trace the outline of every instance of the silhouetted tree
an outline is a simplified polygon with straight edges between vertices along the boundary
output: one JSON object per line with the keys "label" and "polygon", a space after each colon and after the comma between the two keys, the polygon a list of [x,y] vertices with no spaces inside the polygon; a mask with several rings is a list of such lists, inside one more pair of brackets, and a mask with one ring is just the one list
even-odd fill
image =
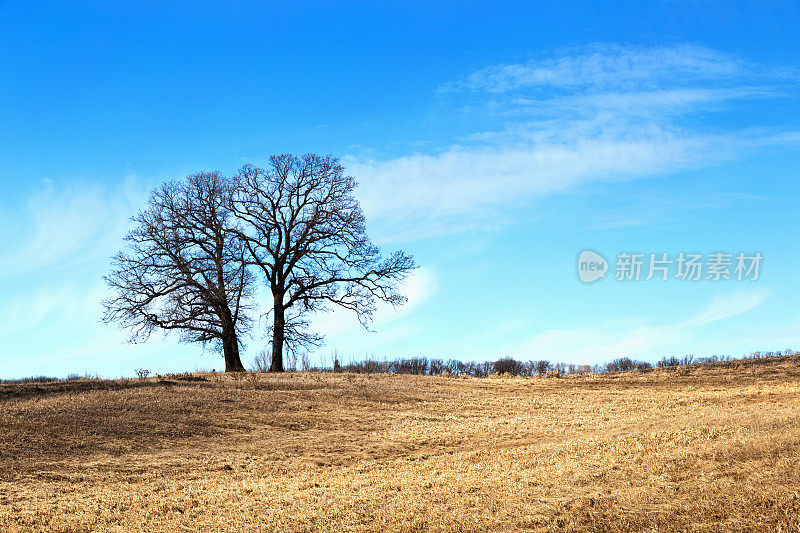
{"label": "silhouetted tree", "polygon": [[272,293],[272,371],[283,371],[283,349],[319,344],[322,337],[308,332],[308,313],[324,309],[330,304],[354,311],[365,328],[376,308],[376,300],[396,306],[406,301],[397,291],[398,283],[416,266],[412,258],[400,250],[384,258],[367,236],[364,217],[358,201],[353,195],[356,183],[334,157],[309,154],[300,157],[286,155],[272,156],[266,170],[248,164],[240,170],[235,182],[231,210],[241,223],[240,237],[249,254],[248,261],[262,271]]}
{"label": "silhouetted tree", "polygon": [[232,221],[229,205],[230,184],[216,172],[195,174],[183,179],[164,184],[152,193],[146,207],[134,217],[135,227],[125,238],[126,248],[113,258],[111,271],[104,279],[116,294],[105,302],[104,322],[116,322],[131,330],[131,342],[147,339],[154,330],[178,331],[182,341],[216,344],[223,352],[226,371],[244,371],[239,354],[239,336],[249,325],[247,300],[251,295],[253,278],[244,261],[246,250],[237,235],[229,231]]}

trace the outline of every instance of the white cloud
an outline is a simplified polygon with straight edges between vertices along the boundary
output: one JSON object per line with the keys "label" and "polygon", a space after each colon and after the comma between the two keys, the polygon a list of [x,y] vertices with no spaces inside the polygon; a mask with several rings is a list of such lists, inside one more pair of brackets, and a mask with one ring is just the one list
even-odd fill
{"label": "white cloud", "polygon": [[692,328],[701,326],[729,318],[746,312],[756,307],[765,301],[767,296],[766,292],[762,290],[756,290],[748,292],[736,292],[719,296],[713,299],[712,301],[704,311],[677,325],[683,328]]}
{"label": "white cloud", "polygon": [[[438,287],[437,273],[428,267],[420,267],[413,271],[404,281],[400,288],[400,292],[406,296],[408,300],[404,306],[393,308],[387,304],[381,304],[375,313],[370,328],[381,333],[380,338],[380,343],[387,343],[394,330],[394,337],[399,340],[400,328],[404,332],[403,336],[410,335],[412,330],[408,330],[408,325],[398,324],[404,318],[408,317],[411,313],[434,295]],[[339,339],[344,338],[350,335],[361,336],[366,333],[353,312],[340,308],[334,308],[330,312],[317,314],[313,323],[313,329],[334,342],[328,344],[334,344]]]}
{"label": "white cloud", "polygon": [[476,72],[464,81],[448,84],[444,92],[448,98],[462,99],[491,94],[491,100],[470,105],[467,112],[501,121],[500,128],[475,131],[435,153],[421,153],[385,160],[356,157],[346,158],[347,169],[360,179],[360,195],[368,218],[382,240],[402,239],[409,240],[474,228],[493,220],[510,206],[521,206],[535,198],[574,191],[598,182],[636,179],[707,166],[747,155],[765,147],[798,144],[798,133],[752,129],[728,131],[688,126],[677,117],[743,99],[784,97],[790,94],[799,78],[792,70],[761,67],[706,48],[687,45],[651,49],[597,46],[588,53],[565,55],[523,65],[499,65]]}
{"label": "white cloud", "polygon": [[2,237],[5,246],[0,252],[0,277],[18,274],[27,274],[50,268],[60,270],[76,262],[86,263],[95,260],[106,260],[119,246],[128,226],[128,219],[142,202],[145,196],[145,190],[130,177],[118,188],[111,190],[95,185],[74,186],[67,188],[59,188],[50,181],[29,200],[26,212],[20,213],[14,221],[6,224]]}
{"label": "white cloud", "polygon": [[94,283],[79,284],[75,281],[55,285],[47,284],[33,284],[30,290],[24,290],[3,301],[5,312],[4,319],[0,324],[0,334],[25,334],[39,327],[45,327],[49,330],[70,328],[91,314],[90,322],[96,321],[99,316],[99,303],[103,294],[103,289],[98,278]]}
{"label": "white cloud", "polygon": [[696,168],[739,156],[752,149],[757,141],[744,135],[683,135],[651,128],[634,136],[629,132],[623,136],[597,135],[554,142],[474,147],[454,146],[436,155],[413,155],[385,161],[348,161],[348,170],[361,178],[360,197],[369,220],[374,222],[382,239],[411,239],[472,228],[495,216],[497,209],[523,205],[531,199],[574,190],[592,183],[628,180],[645,176],[653,176],[687,168]]}
{"label": "white cloud", "polygon": [[797,72],[790,69],[767,68],[750,64],[735,57],[712,49],[687,44],[675,46],[650,48],[595,44],[584,50],[565,50],[554,57],[538,60],[532,60],[523,64],[504,64],[489,66],[472,74],[462,81],[447,83],[440,88],[440,92],[449,92],[462,90],[483,90],[496,93],[500,93],[527,88],[588,88],[594,90],[635,86],[653,86],[667,82],[710,81],[758,77],[797,77]]}
{"label": "white cloud", "polygon": [[[402,311],[407,312],[419,306],[429,299],[438,290],[438,280],[436,272],[429,267],[420,267],[413,271],[404,281],[401,285],[401,291],[407,298],[406,304],[400,308]],[[389,311],[388,306],[384,311]]]}
{"label": "white cloud", "polygon": [[129,226],[129,218],[142,204],[147,192],[143,185],[130,177],[114,189],[95,184],[63,186],[52,180],[46,180],[19,212],[5,212],[2,238],[4,246],[0,253],[0,307],[5,311],[0,325],[0,364],[7,371],[11,366],[15,373],[56,372],[49,364],[92,355],[100,362],[114,356],[121,348],[121,333],[113,327],[100,325],[101,301],[108,291],[101,278],[107,270],[110,258],[122,245],[122,239]]}
{"label": "white cloud", "polygon": [[[553,329],[542,332],[525,341],[517,352],[525,359],[549,359],[556,361],[579,363],[597,363],[620,357],[649,358],[656,355],[690,353],[697,353],[704,348],[700,332],[708,332],[702,327],[746,313],[763,303],[768,295],[763,291],[758,290],[750,292],[737,292],[719,295],[712,300],[704,310],[684,320],[667,325],[648,323],[639,317],[612,320],[586,327],[570,329]],[[714,344],[717,349],[723,345],[718,342]]]}

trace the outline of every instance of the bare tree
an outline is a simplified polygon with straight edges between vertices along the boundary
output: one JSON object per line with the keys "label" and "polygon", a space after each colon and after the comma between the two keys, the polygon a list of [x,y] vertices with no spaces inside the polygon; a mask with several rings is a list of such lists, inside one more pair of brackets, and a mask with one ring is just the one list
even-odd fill
{"label": "bare tree", "polygon": [[103,278],[115,292],[114,297],[105,301],[104,322],[116,322],[132,330],[131,342],[146,340],[154,330],[179,331],[181,341],[208,343],[221,347],[224,356],[226,371],[244,371],[239,354],[239,335],[248,328],[248,300],[252,295],[253,278],[244,259],[246,250],[236,233],[230,231],[230,184],[216,172],[191,175],[187,179],[165,183],[151,194],[146,208],[133,217],[136,227],[125,237],[126,249],[114,256],[111,273]]}
{"label": "bare tree", "polygon": [[346,175],[337,158],[310,154],[299,157],[288,155],[272,156],[267,170],[249,165],[242,168],[235,180],[231,209],[242,225],[239,234],[249,254],[248,261],[263,272],[272,294],[272,371],[283,371],[283,351],[285,343],[289,348],[319,344],[321,337],[308,332],[308,313],[326,309],[330,304],[354,311],[365,328],[371,319],[378,300],[399,306],[407,300],[397,291],[398,283],[416,266],[412,258],[400,250],[384,258],[366,234],[364,215],[353,193],[357,185],[353,178]]}

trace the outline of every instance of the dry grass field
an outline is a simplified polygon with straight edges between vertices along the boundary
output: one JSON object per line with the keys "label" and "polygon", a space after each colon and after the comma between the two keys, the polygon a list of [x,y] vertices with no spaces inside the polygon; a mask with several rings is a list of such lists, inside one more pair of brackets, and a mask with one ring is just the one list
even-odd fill
{"label": "dry grass field", "polygon": [[0,531],[292,531],[325,530],[385,531],[571,530],[575,531],[666,530],[715,531],[723,530],[798,531],[800,524],[800,358],[786,357],[760,361],[619,374],[547,378],[472,378],[298,373],[282,375],[197,375],[209,381],[184,381],[174,377],[114,381],[82,380],[44,384],[6,384],[0,386]]}

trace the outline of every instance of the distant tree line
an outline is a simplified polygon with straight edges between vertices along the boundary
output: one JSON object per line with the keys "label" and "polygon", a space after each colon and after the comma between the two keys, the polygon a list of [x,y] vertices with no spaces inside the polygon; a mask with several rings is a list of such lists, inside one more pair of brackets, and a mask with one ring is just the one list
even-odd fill
{"label": "distant tree line", "polygon": [[[559,376],[573,374],[593,373],[597,374],[636,370],[645,372],[654,369],[652,364],[627,358],[619,358],[605,364],[585,365],[558,363],[542,360],[522,362],[510,357],[488,362],[464,362],[454,359],[429,359],[425,357],[402,358],[389,361],[370,359],[343,365],[336,354],[331,357],[333,366],[312,366],[306,356],[298,369],[296,357],[291,360],[288,371],[301,370],[321,372],[345,372],[363,374],[385,373],[415,375],[442,375],[479,377],[483,378],[492,375],[505,375],[527,377]],[[665,368],[726,362],[749,361],[768,358],[800,355],[798,350],[787,349],[775,351],[757,351],[744,356],[716,355],[705,357],[696,357],[692,355],[676,356],[663,356],[654,367]],[[0,383],[41,383],[101,379],[96,375],[88,373],[84,375],[70,374],[66,379],[44,376],[32,376],[19,379],[6,380],[0,379]],[[269,355],[265,352],[255,358],[253,371],[269,372]],[[174,375],[175,379],[191,381],[201,379],[189,373]],[[140,379],[146,378],[151,372],[140,369],[135,372]]]}
{"label": "distant tree line", "polygon": [[[673,356],[664,356],[655,364],[624,357],[602,364],[587,365],[583,364],[572,364],[542,360],[521,361],[511,357],[504,357],[495,361],[479,362],[465,362],[455,359],[444,359],[421,357],[399,358],[392,360],[380,360],[369,358],[356,362],[341,363],[338,353],[330,357],[332,364],[328,366],[311,366],[307,357],[301,363],[300,368],[296,368],[296,360],[291,361],[290,370],[324,371],[363,374],[377,374],[382,373],[416,375],[432,375],[466,376],[482,378],[492,375],[503,375],[525,377],[559,376],[572,374],[605,373],[632,371],[648,371],[654,368],[664,368],[730,361],[741,359],[728,355],[716,355],[698,358],[693,355]],[[794,350],[787,349],[782,351],[753,352],[743,359],[756,359],[797,354]],[[261,356],[254,361],[254,371],[268,371],[268,358]]]}

